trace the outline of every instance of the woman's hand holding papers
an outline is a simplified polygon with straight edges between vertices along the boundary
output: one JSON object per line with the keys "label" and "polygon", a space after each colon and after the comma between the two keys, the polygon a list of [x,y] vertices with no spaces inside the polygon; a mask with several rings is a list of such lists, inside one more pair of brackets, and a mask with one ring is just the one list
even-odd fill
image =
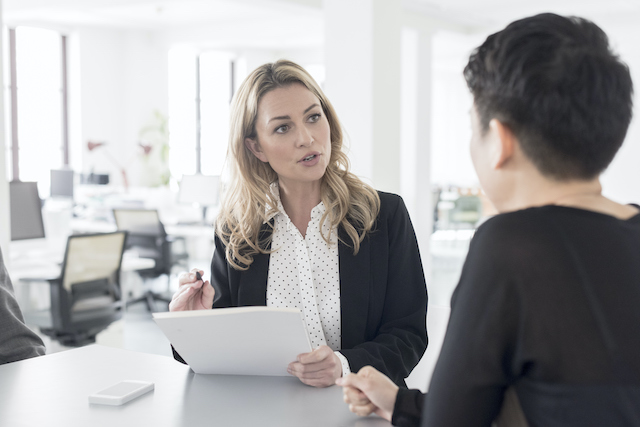
{"label": "woman's hand holding papers", "polygon": [[297,361],[290,363],[288,368],[288,372],[297,377],[305,384],[316,387],[327,387],[335,384],[336,379],[341,377],[342,373],[342,366],[340,360],[329,346],[323,345],[308,353],[301,354],[297,357]]}
{"label": "woman's hand holding papers", "polygon": [[336,384],[343,387],[344,401],[349,404],[349,409],[358,415],[365,416],[374,413],[391,422],[391,420],[399,388],[386,376],[371,366],[365,366],[356,374],[350,374],[345,377],[336,380]]}
{"label": "woman's hand holding papers", "polygon": [[[211,309],[213,305],[213,300],[215,292],[209,281],[202,280],[201,276],[204,272],[202,270],[194,269],[188,273],[182,273],[179,277],[179,288],[173,296],[169,306],[169,311],[181,311],[196,310]],[[196,276],[200,274],[200,279]]]}

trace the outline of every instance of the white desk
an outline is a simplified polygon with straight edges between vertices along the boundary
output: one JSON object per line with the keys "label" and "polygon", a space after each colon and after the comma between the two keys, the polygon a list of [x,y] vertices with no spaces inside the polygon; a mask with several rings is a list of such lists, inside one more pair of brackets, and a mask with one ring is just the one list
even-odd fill
{"label": "white desk", "polygon": [[[215,228],[211,225],[181,225],[168,223],[163,225],[168,236],[183,238],[185,240],[186,250],[191,260],[206,260],[207,266],[210,261],[213,253],[213,243],[215,235]],[[80,233],[111,232],[117,230],[116,224],[107,222],[73,218],[71,222],[71,229],[75,232]]]}
{"label": "white desk", "polygon": [[[33,260],[29,259],[17,260],[13,260],[9,266],[8,270],[13,281],[18,281],[25,277],[42,280],[53,279],[60,276],[61,272],[61,267],[58,263],[58,258],[52,259],[37,259]],[[155,268],[155,260],[148,258],[142,258],[125,253],[122,260],[121,269],[122,272],[127,272]]]}
{"label": "white desk", "polygon": [[[134,352],[95,345],[0,366],[0,426],[82,426],[136,427],[261,426],[294,427],[315,426],[323,427],[344,426],[375,427],[390,426],[388,422],[376,416],[361,418],[351,413],[342,399],[342,390],[337,386],[321,389],[306,386],[293,377],[264,377],[203,375],[195,374],[187,367],[168,357]],[[121,406],[108,406],[88,404],[88,395],[127,379],[150,381],[156,383],[153,391]]]}
{"label": "white desk", "polygon": [[[168,223],[164,224],[165,230],[168,235],[183,237],[205,237],[213,239],[215,235],[215,228],[211,225],[199,225],[195,224],[191,225],[172,224]],[[116,224],[104,221],[99,221],[84,219],[74,219],[71,222],[71,228],[73,232],[82,233],[112,232],[117,230]]]}

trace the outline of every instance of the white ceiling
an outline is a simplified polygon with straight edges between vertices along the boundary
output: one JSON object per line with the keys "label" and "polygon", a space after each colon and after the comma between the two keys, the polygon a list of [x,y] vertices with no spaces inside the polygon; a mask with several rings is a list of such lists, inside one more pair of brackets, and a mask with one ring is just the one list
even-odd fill
{"label": "white ceiling", "polygon": [[124,29],[161,30],[172,34],[182,41],[203,46],[265,48],[295,48],[305,46],[321,47],[323,38],[323,17],[320,0],[2,0],[4,21],[12,25],[29,25],[49,27],[59,29],[72,29],[77,26],[89,26]]}
{"label": "white ceiling", "polygon": [[[28,23],[45,23],[63,25],[93,25],[113,27],[159,29],[192,27],[199,25],[231,25],[235,22],[244,24],[255,23],[261,28],[280,27],[293,23],[296,30],[307,27],[311,30],[322,29],[322,0],[2,0],[4,20],[13,24]],[[417,13],[470,30],[502,26],[513,20],[541,12],[553,12],[561,14],[582,16],[607,25],[635,23],[640,22],[640,0],[415,0],[401,0],[404,8],[409,13]]]}
{"label": "white ceiling", "polygon": [[481,28],[503,26],[514,20],[544,12],[551,12],[563,15],[572,15],[579,16],[592,20],[599,24],[604,22],[608,25],[635,23],[640,21],[640,0],[476,0],[403,0],[405,9],[412,10],[447,20],[473,28]]}
{"label": "white ceiling", "polygon": [[69,25],[92,25],[114,27],[145,29],[161,29],[209,24],[213,25],[255,21],[270,22],[280,22],[291,19],[304,20],[317,20],[322,18],[322,10],[318,7],[309,7],[311,0],[131,0],[3,0],[3,20],[12,23],[32,23],[36,22]]}

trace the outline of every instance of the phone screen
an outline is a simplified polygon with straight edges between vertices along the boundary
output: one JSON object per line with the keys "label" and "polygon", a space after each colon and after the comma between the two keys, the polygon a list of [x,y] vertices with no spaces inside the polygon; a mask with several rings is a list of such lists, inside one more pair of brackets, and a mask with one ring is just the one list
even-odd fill
{"label": "phone screen", "polygon": [[139,383],[123,381],[122,382],[96,393],[97,395],[108,396],[113,396],[117,397],[127,395],[132,392],[145,387],[149,384],[143,383]]}

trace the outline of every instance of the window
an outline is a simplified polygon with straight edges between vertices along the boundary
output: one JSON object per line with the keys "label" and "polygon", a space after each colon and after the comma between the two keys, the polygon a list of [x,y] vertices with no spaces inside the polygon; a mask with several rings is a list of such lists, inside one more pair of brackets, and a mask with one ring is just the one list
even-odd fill
{"label": "window", "polygon": [[233,63],[229,56],[215,52],[208,52],[200,55],[200,101],[201,145],[201,172],[206,175],[221,175],[228,145],[230,104],[233,93],[232,67]]}
{"label": "window", "polygon": [[172,176],[180,179],[182,175],[200,172],[206,175],[220,175],[224,164],[228,139],[230,101],[233,94],[233,58],[228,54],[216,51],[199,53],[194,48],[181,46],[172,48],[169,53],[169,117],[170,139],[170,167]]}
{"label": "window", "polygon": [[60,168],[68,163],[68,151],[66,140],[66,61],[66,38],[55,31],[28,27],[19,27],[8,30],[6,56],[5,85],[7,104],[7,134],[8,147],[7,158],[10,159],[9,179],[39,182],[41,195],[47,195],[49,190],[50,170]]}

